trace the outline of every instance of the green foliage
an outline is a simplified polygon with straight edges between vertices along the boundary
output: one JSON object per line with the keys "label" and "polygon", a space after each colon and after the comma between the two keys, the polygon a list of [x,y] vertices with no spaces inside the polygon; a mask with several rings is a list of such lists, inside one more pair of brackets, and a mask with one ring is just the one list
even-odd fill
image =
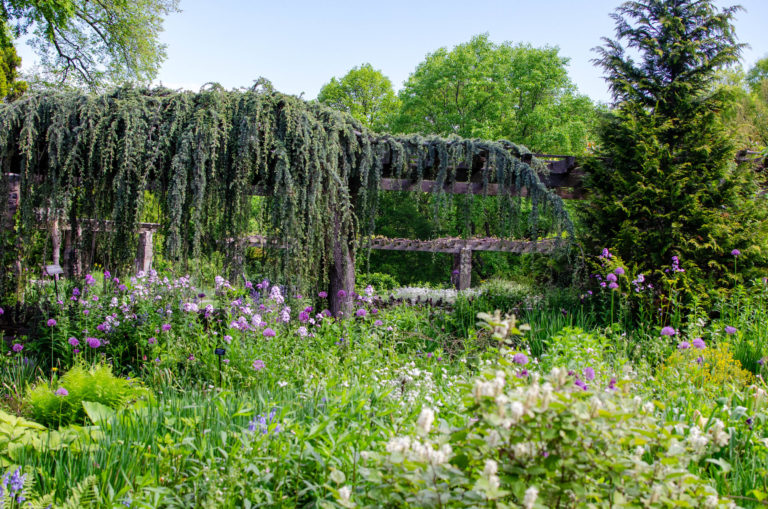
{"label": "green foliage", "polygon": [[379,70],[375,70],[371,64],[367,63],[352,69],[345,75],[339,79],[333,77],[330,82],[323,86],[318,95],[318,101],[331,107],[350,114],[368,128],[378,132],[391,131],[391,122],[399,107],[399,101],[394,92],[391,81]]}
{"label": "green foliage", "polygon": [[356,284],[359,290],[358,293],[362,294],[362,289],[365,289],[369,285],[373,287],[378,292],[383,293],[401,286],[395,278],[388,274],[377,272],[373,272],[371,273],[363,273],[356,276]]}
{"label": "green foliage", "polygon": [[[242,237],[250,226],[253,187],[260,187],[271,195],[263,201],[265,233],[286,249],[270,248],[266,258],[273,260],[273,272],[282,272],[286,284],[306,285],[322,283],[329,273],[334,243],[345,238],[344,248],[354,250],[357,233],[368,228],[375,213],[385,156],[389,157],[386,175],[418,181],[427,177],[446,184],[458,179],[456,167],[483,153],[489,156],[483,186],[496,181],[504,195],[498,199],[499,218],[509,232],[519,225],[522,200],[505,192],[526,187],[532,212],[524,218],[533,238],[550,230],[554,234],[573,229],[561,199],[542,185],[535,170],[521,159],[529,151],[511,143],[434,137],[374,135],[348,115],[272,91],[270,84],[260,81],[261,90],[228,92],[215,85],[199,93],[123,88],[101,96],[63,92],[31,95],[0,107],[0,166],[21,168],[22,201],[19,226],[22,240],[35,234],[40,211],[46,211],[43,220],[66,219],[76,232],[78,217],[115,220],[104,257],[112,268],[125,268],[134,262],[136,227],[144,207],[145,191],[150,188],[161,205],[166,259],[184,259],[217,250],[227,252],[231,269],[242,264],[243,243],[222,241]],[[75,246],[82,246],[86,239],[79,238]],[[435,195],[444,196],[441,185]]]}
{"label": "green foliage", "polygon": [[62,84],[82,84],[94,88],[108,83],[123,83],[129,81],[148,82],[154,78],[165,55],[165,46],[157,40],[162,28],[163,16],[178,10],[178,0],[94,0],[11,0],[0,3],[0,16],[3,22],[13,27],[13,36],[17,38],[31,34],[30,41],[41,58],[41,62],[49,80]]}
{"label": "green foliage", "polygon": [[763,83],[768,77],[768,57],[764,57],[756,62],[753,67],[751,67],[746,76],[746,80],[753,91],[756,91],[763,87]]}
{"label": "green foliage", "polygon": [[[604,70],[618,107],[602,118],[600,129],[601,146],[596,157],[586,165],[591,199],[583,204],[582,211],[587,229],[586,242],[596,250],[609,245],[623,258],[643,270],[656,269],[676,254],[690,263],[697,277],[723,277],[732,261],[731,250],[738,247],[744,255],[740,267],[767,263],[766,235],[766,199],[757,193],[757,181],[750,166],[734,166],[734,139],[717,117],[726,102],[724,91],[714,87],[718,70],[737,61],[740,50],[731,24],[735,8],[719,10],[710,2],[648,0],[623,4],[615,14],[617,40],[606,39],[597,62]],[[628,48],[638,53],[637,60],[627,52]]]}
{"label": "green foliage", "polygon": [[[87,415],[92,418],[97,415],[103,415],[103,411],[94,405],[88,406],[89,402],[98,403],[110,408],[119,408],[130,402],[150,397],[150,392],[138,383],[114,376],[111,367],[105,364],[101,364],[88,368],[77,364],[61,377],[55,388],[44,382],[29,390],[28,395],[31,415],[38,422],[50,427],[59,426],[82,422]],[[62,388],[66,390],[66,394],[56,393]]]}
{"label": "green foliage", "polygon": [[578,95],[566,72],[567,59],[559,56],[557,47],[534,48],[529,45],[491,42],[487,35],[481,35],[450,50],[442,48],[428,55],[406,82],[400,96],[403,105],[395,128],[400,132],[413,132],[513,140],[540,152],[578,154],[586,149],[595,108],[587,97]]}

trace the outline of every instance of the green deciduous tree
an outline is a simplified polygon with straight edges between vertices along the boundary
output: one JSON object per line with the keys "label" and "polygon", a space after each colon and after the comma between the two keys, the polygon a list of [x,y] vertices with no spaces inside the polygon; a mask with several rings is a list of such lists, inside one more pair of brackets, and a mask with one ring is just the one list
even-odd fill
{"label": "green deciduous tree", "polygon": [[162,27],[163,16],[177,9],[178,0],[0,0],[0,17],[11,36],[3,40],[5,49],[21,36],[28,35],[30,43],[40,56],[43,69],[51,81],[96,87],[108,82],[121,83],[130,81],[147,82],[154,77],[165,54],[165,48],[157,39]]}
{"label": "green deciduous tree", "polygon": [[391,129],[391,121],[399,106],[399,101],[394,92],[391,81],[379,70],[374,69],[371,64],[367,63],[349,70],[346,75],[339,79],[333,77],[330,82],[324,85],[318,94],[318,101],[336,109],[347,112],[367,126],[376,131],[385,131]]}
{"label": "green deciduous tree", "polygon": [[746,79],[753,91],[759,90],[761,87],[764,81],[768,79],[768,57],[764,57],[757,62],[755,64],[747,73]]}
{"label": "green deciduous tree", "polygon": [[624,258],[650,269],[669,263],[671,256],[677,255],[711,275],[721,275],[733,265],[731,251],[739,248],[748,263],[765,261],[766,249],[765,199],[758,194],[753,169],[734,164],[735,147],[732,136],[718,116],[727,104],[727,93],[715,84],[719,70],[737,62],[741,47],[736,41],[732,20],[737,8],[717,9],[711,0],[641,0],[623,3],[615,13],[617,39],[605,39],[596,62],[604,70],[617,107],[602,118],[600,129],[601,144],[598,156],[588,166],[588,186],[592,193],[591,200],[582,207],[589,230],[588,240],[592,248],[605,246],[613,248]]}
{"label": "green deciduous tree", "polygon": [[533,150],[564,153],[581,153],[586,147],[591,123],[594,117],[594,106],[587,97],[578,95],[567,73],[568,59],[560,56],[558,49],[553,47],[535,48],[529,45],[491,42],[487,35],[480,35],[450,50],[442,48],[428,55],[409,78],[400,94],[402,109],[396,126],[399,131],[497,139],[504,138],[527,146]]}

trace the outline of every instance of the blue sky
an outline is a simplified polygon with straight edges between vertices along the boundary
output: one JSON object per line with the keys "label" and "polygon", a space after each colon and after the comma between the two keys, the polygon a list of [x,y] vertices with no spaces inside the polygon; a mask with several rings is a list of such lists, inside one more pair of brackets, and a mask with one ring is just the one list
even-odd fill
{"label": "blue sky", "polygon": [[[442,46],[450,47],[469,40],[473,35],[488,32],[494,42],[509,41],[558,46],[562,55],[570,58],[569,74],[581,92],[597,100],[607,101],[609,96],[600,71],[590,61],[602,36],[613,36],[613,23],[609,15],[621,0],[508,0],[444,1],[395,0],[374,2],[330,0],[317,1],[180,0],[181,11],[168,17],[161,39],[167,46],[168,56],[159,73],[158,82],[170,87],[197,90],[206,82],[218,82],[228,88],[250,86],[260,75],[270,79],[277,90],[311,99],[332,76],[341,76],[354,66],[368,62],[388,76],[397,90],[427,54]],[[768,0],[743,0],[739,3],[747,10],[738,14],[736,29],[740,40],[751,45],[742,55],[746,68],[768,53]],[[34,55],[28,47],[20,50],[25,68],[33,61]],[[729,5],[733,2],[718,1],[718,5]]]}

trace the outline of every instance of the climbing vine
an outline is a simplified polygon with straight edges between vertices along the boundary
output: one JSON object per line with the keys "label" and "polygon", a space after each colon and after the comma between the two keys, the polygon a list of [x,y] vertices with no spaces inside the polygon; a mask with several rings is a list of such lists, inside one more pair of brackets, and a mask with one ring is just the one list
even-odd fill
{"label": "climbing vine", "polygon": [[525,188],[532,205],[529,228],[532,237],[540,236],[538,217],[544,212],[550,216],[551,233],[559,234],[573,228],[561,200],[541,183],[527,149],[511,143],[436,137],[376,135],[350,116],[273,90],[264,80],[250,91],[228,91],[217,85],[206,86],[198,93],[153,89],[122,88],[101,96],[66,92],[31,94],[17,101],[0,106],[0,163],[3,173],[0,188],[5,188],[6,173],[20,173],[22,196],[17,233],[23,237],[32,235],[40,222],[59,218],[75,232],[82,217],[110,222],[107,250],[111,265],[127,267],[133,260],[146,190],[159,197],[164,219],[165,257],[178,261],[216,250],[229,252],[234,265],[243,258],[241,238],[247,229],[251,207],[249,195],[266,193],[268,234],[280,249],[281,270],[300,282],[312,282],[328,273],[334,239],[342,238],[346,249],[354,249],[360,234],[369,231],[375,214],[381,178],[435,179],[438,206],[447,203],[444,188],[464,179],[479,178],[485,190],[490,183],[498,184],[503,197],[499,220],[510,227],[518,220],[521,198],[506,192]]}

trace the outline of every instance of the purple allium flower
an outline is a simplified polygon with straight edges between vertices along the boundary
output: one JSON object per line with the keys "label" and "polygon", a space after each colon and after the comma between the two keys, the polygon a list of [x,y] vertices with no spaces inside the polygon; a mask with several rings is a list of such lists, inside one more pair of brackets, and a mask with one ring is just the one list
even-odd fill
{"label": "purple allium flower", "polygon": [[361,308],[360,308],[355,313],[357,317],[365,317],[366,315],[366,310]]}
{"label": "purple allium flower", "polygon": [[91,286],[95,284],[96,282],[92,275],[91,274],[87,274],[85,277],[85,281],[87,285]]}
{"label": "purple allium flower", "polygon": [[704,360],[702,356],[699,356],[696,360],[697,363],[702,365]]}
{"label": "purple allium flower", "polygon": [[735,257],[741,256],[739,255],[741,254],[740,251],[738,249],[734,249],[731,251],[731,255]]}
{"label": "purple allium flower", "polygon": [[523,369],[516,374],[516,377],[520,379],[527,377],[529,373],[526,369]]}
{"label": "purple allium flower", "polygon": [[188,358],[189,361],[194,361],[195,359],[195,358],[193,354],[190,354]]}
{"label": "purple allium flower", "polygon": [[620,286],[615,282],[611,282],[608,286],[608,288],[612,289],[616,289]]}
{"label": "purple allium flower", "polygon": [[600,286],[604,288],[605,287],[607,286],[605,282],[601,282],[600,285]]}
{"label": "purple allium flower", "polygon": [[318,297],[322,299],[324,299],[328,297],[328,296],[327,292],[323,291],[321,291],[318,293]]}
{"label": "purple allium flower", "polygon": [[298,318],[301,323],[305,323],[309,321],[310,317],[309,313],[305,310],[300,312]]}
{"label": "purple allium flower", "polygon": [[265,368],[265,364],[262,360],[258,359],[253,361],[252,366],[252,367],[255,371],[259,371]]}
{"label": "purple allium flower", "polygon": [[56,326],[57,322],[55,319],[52,318],[47,321],[47,325],[50,327],[52,327]]}
{"label": "purple allium flower", "polygon": [[84,315],[87,316],[90,314],[90,310],[88,309],[84,309],[83,312]]}
{"label": "purple allium flower", "polygon": [[153,345],[157,343],[157,341],[155,337],[149,337],[148,340],[147,339],[149,345]]}
{"label": "purple allium flower", "polygon": [[667,327],[662,328],[661,333],[662,336],[671,336],[669,337],[676,335],[676,333],[675,329],[670,326],[665,326]]}
{"label": "purple allium flower", "polygon": [[266,328],[263,332],[263,336],[266,337],[274,337],[276,334],[274,330],[270,328]]}
{"label": "purple allium flower", "polygon": [[684,350],[689,349],[691,345],[687,341],[683,341],[678,344],[678,349],[680,350]]}
{"label": "purple allium flower", "polygon": [[610,282],[616,282],[617,280],[617,276],[615,275],[616,274],[610,273],[606,276],[606,280]]}
{"label": "purple allium flower", "polygon": [[87,339],[86,337],[86,342],[90,348],[95,349],[99,348],[102,344],[100,340],[97,338],[92,337],[88,337]]}
{"label": "purple allium flower", "polygon": [[347,295],[346,291],[342,289],[337,292],[337,296],[340,298],[345,298]]}
{"label": "purple allium flower", "polygon": [[166,331],[170,331],[172,327],[171,324],[166,324],[168,323],[164,324],[161,327],[162,330],[168,332]]}
{"label": "purple allium flower", "polygon": [[125,291],[127,290],[127,286],[124,284],[120,284],[118,288],[120,292],[121,291]]}
{"label": "purple allium flower", "polygon": [[611,258],[612,256],[607,247],[602,250],[601,257],[606,258]]}
{"label": "purple allium flower", "polygon": [[706,345],[703,339],[701,338],[695,338],[692,342],[692,344],[695,348],[700,349],[705,349]]}
{"label": "purple allium flower", "polygon": [[105,279],[109,279],[111,277],[111,273],[107,270],[105,270],[103,274]]}
{"label": "purple allium flower", "polygon": [[68,340],[68,342],[71,346],[75,347],[80,345],[78,344],[80,344],[78,339],[74,337],[70,337]]}
{"label": "purple allium flower", "polygon": [[610,390],[616,390],[617,386],[617,381],[615,377],[612,377],[609,383],[608,388]]}
{"label": "purple allium flower", "polygon": [[72,290],[72,295],[75,296],[79,296],[81,294],[80,290],[76,287]]}
{"label": "purple allium flower", "polygon": [[374,326],[379,326],[383,325],[383,322],[381,320],[377,320],[374,322]]}
{"label": "purple allium flower", "polygon": [[18,353],[22,351],[24,347],[23,345],[19,343],[15,343],[12,347],[13,352],[14,352]]}
{"label": "purple allium flower", "polygon": [[726,326],[725,329],[726,334],[731,335],[735,334],[737,331],[738,330],[734,327],[730,326]]}
{"label": "purple allium flower", "polygon": [[615,274],[618,275],[624,275],[625,273],[625,269],[622,267],[617,267],[614,271]]}
{"label": "purple allium flower", "polygon": [[253,285],[252,282],[248,281],[246,281],[245,284],[245,288],[249,289],[253,289]]}
{"label": "purple allium flower", "polygon": [[513,357],[513,362],[517,364],[524,365],[528,364],[528,358],[525,354],[521,353],[516,353]]}
{"label": "purple allium flower", "polygon": [[76,347],[73,351],[74,354],[76,354],[80,353],[80,350],[77,348]]}
{"label": "purple allium flower", "polygon": [[69,394],[67,390],[63,387],[61,387],[55,391],[55,395],[60,396],[66,396]]}
{"label": "purple allium flower", "polygon": [[594,380],[595,376],[595,372],[593,368],[592,367],[588,367],[584,369],[583,373],[586,380],[590,381]]}
{"label": "purple allium flower", "polygon": [[453,270],[452,273],[452,275],[459,275],[460,273],[460,271],[458,270]]}
{"label": "purple allium flower", "polygon": [[574,382],[574,384],[582,389],[582,390],[587,391],[588,389],[588,385],[577,377]]}

